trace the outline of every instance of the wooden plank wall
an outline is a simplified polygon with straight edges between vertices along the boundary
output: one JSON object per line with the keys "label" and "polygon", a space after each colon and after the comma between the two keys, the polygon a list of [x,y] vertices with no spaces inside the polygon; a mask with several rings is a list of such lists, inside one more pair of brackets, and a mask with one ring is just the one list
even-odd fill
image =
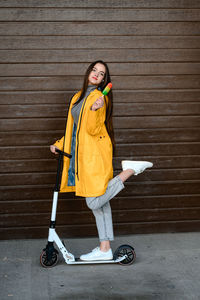
{"label": "wooden plank wall", "polygon": [[[84,72],[89,63],[97,59],[103,59],[109,64],[114,88],[114,122],[117,145],[117,151],[114,160],[115,174],[120,171],[120,161],[124,159],[147,160],[154,162],[154,168],[136,177],[131,178],[122,192],[111,202],[115,229],[115,234],[125,234],[159,232],[192,231],[200,231],[200,149],[199,145],[200,129],[199,115],[200,111],[200,2],[196,0],[152,0],[148,1],[116,0],[82,0],[76,1],[48,0],[0,0],[0,57],[1,69],[0,98],[1,134],[0,141],[1,197],[0,202],[1,220],[0,239],[47,237],[51,209],[52,189],[55,182],[56,160],[49,150],[49,145],[63,135],[67,111],[67,104],[72,94],[81,87]],[[75,198],[73,194],[62,194],[58,207],[57,228],[59,233],[66,237],[73,236],[97,235],[93,216],[82,198]]]}

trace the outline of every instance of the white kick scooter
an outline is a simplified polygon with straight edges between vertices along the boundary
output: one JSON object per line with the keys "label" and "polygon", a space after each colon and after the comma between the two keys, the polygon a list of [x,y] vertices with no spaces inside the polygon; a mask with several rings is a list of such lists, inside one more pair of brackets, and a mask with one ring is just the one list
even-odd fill
{"label": "white kick scooter", "polygon": [[73,157],[72,156],[58,149],[55,150],[59,153],[57,172],[56,180],[56,184],[54,189],[52,209],[50,226],[49,231],[48,242],[46,246],[43,250],[40,256],[40,262],[43,267],[48,268],[52,267],[56,265],[58,261],[58,251],[54,247],[54,241],[62,254],[64,259],[67,264],[97,264],[114,263],[118,263],[122,265],[128,265],[132,264],[135,260],[136,254],[133,247],[129,245],[122,245],[115,251],[113,256],[113,260],[83,261],[78,258],[75,258],[74,255],[69,252],[68,251],[56,232],[55,230],[56,220],[56,212],[57,208],[58,194],[60,190],[59,186],[61,165],[63,159],[63,155],[69,158]]}

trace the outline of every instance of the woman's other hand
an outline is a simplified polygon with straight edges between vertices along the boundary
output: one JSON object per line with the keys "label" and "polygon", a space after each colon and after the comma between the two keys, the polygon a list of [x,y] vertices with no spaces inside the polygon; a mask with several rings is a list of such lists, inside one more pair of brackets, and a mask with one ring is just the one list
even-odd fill
{"label": "woman's other hand", "polygon": [[93,104],[91,108],[91,110],[95,111],[96,110],[104,106],[104,97],[102,96],[98,98]]}
{"label": "woman's other hand", "polygon": [[50,151],[55,154],[58,154],[58,152],[56,152],[56,148],[57,149],[54,145],[50,145]]}

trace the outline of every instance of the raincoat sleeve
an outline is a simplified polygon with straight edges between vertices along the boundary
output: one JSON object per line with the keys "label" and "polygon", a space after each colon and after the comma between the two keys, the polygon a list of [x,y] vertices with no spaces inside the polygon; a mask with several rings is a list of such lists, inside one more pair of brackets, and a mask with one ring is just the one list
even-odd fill
{"label": "raincoat sleeve", "polygon": [[58,149],[63,150],[64,142],[64,135],[62,138],[56,141],[53,145],[58,148]]}
{"label": "raincoat sleeve", "polygon": [[106,106],[104,102],[104,106],[95,111],[93,111],[90,109],[89,108],[87,119],[87,132],[91,135],[98,135],[101,131],[101,130],[104,125],[106,114]]}

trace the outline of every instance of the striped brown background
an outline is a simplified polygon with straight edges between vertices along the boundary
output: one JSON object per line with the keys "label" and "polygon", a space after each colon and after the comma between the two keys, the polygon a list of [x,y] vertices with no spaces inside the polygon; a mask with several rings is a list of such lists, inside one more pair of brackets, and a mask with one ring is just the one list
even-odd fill
{"label": "striped brown background", "polygon": [[[200,231],[200,123],[199,118],[200,104],[200,0],[152,0],[148,1],[116,0],[49,1],[41,0],[0,0],[0,115],[1,119],[0,130],[0,174],[1,195],[0,202],[1,220],[0,239],[19,238],[35,238],[47,236],[51,209],[52,190],[55,182],[56,160],[49,150],[49,145],[64,134],[68,102],[72,94],[81,87],[84,72],[89,63],[97,59],[104,59],[108,64],[112,75],[114,99],[114,121],[117,149],[114,161],[115,174],[119,172],[121,159],[149,160],[154,163],[154,168],[128,181],[125,188],[111,203],[113,211],[115,234],[125,234],[159,232],[192,231]],[[83,198],[78,198],[71,194],[60,194],[57,218],[57,231],[65,237],[97,235],[94,219]]]}

